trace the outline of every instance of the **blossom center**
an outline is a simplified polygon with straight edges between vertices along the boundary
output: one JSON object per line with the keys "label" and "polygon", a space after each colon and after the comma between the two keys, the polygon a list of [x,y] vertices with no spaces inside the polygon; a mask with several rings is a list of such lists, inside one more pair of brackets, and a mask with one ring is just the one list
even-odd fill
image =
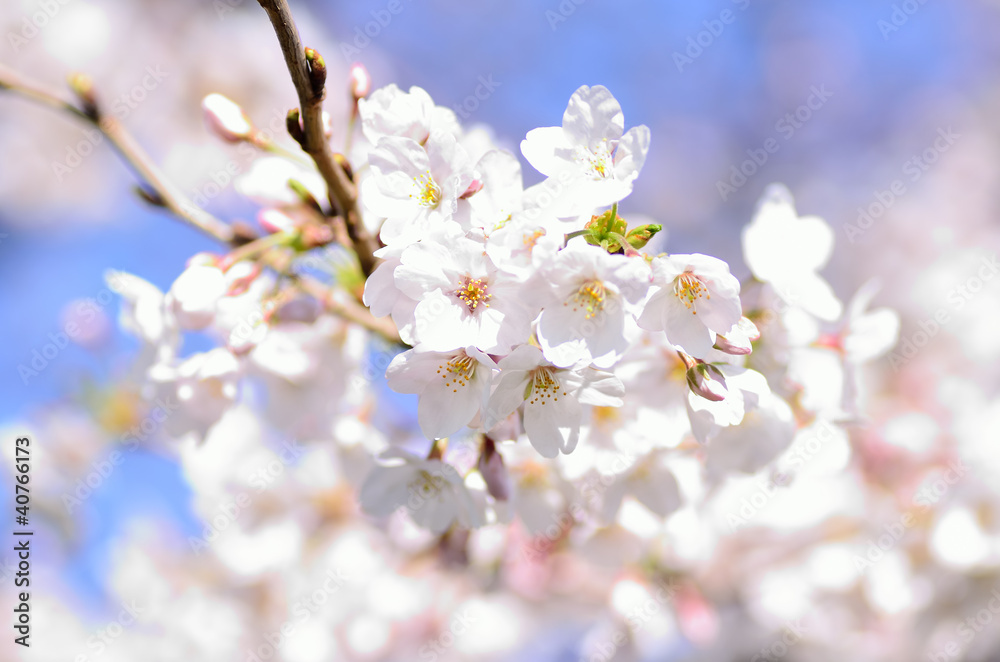
{"label": "blossom center", "polygon": [[425,498],[437,496],[445,489],[446,482],[442,477],[434,475],[425,470],[420,470],[418,477],[408,485],[410,490]]}
{"label": "blossom center", "polygon": [[578,148],[577,155],[577,161],[585,166],[594,180],[601,180],[613,177],[613,160],[612,151],[606,138],[598,147],[591,149],[583,147]]}
{"label": "blossom center", "polygon": [[456,297],[466,305],[470,313],[475,312],[480,306],[488,308],[493,295],[489,293],[489,288],[488,281],[483,278],[473,278],[468,274],[459,281],[458,286],[454,293]]}
{"label": "blossom center", "polygon": [[[421,206],[429,208],[436,208],[440,202],[442,196],[442,192],[440,187],[434,180],[430,172],[428,171],[413,179],[420,189],[420,193],[417,197],[417,201]],[[411,193],[410,198],[414,197]]]}
{"label": "blossom center", "polygon": [[550,399],[557,402],[559,395],[567,396],[566,392],[561,390],[561,386],[554,374],[555,369],[548,366],[540,366],[533,371],[526,388],[525,397],[529,404],[540,404],[544,405]]}
{"label": "blossom center", "polygon": [[707,299],[711,298],[708,289],[702,281],[692,273],[686,272],[676,278],[674,282],[674,295],[694,314],[698,314],[693,308],[695,301],[703,297]]}
{"label": "blossom center", "polygon": [[525,232],[522,236],[522,246],[513,250],[513,254],[518,256],[522,255],[529,256],[531,255],[537,243],[538,239],[545,235],[546,231],[543,229],[538,229],[531,232]]}
{"label": "blossom center", "polygon": [[574,312],[581,309],[585,311],[586,320],[594,317],[602,311],[607,294],[604,282],[597,280],[585,282],[563,305],[568,305],[572,304]]}
{"label": "blossom center", "polygon": [[475,358],[468,356],[464,351],[452,357],[445,363],[439,365],[436,372],[444,379],[446,387],[453,387],[453,392],[457,392],[458,388],[467,386],[473,379],[479,362]]}

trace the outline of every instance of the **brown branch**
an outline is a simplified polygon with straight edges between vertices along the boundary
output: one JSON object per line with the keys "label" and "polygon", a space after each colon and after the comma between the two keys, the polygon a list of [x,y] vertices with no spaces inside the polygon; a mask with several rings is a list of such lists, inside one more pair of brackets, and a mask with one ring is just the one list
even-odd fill
{"label": "brown branch", "polygon": [[0,89],[8,89],[34,101],[71,114],[97,128],[132,169],[140,180],[144,182],[152,189],[156,203],[162,206],[191,225],[225,243],[232,242],[234,235],[231,227],[191,202],[179,189],[166,179],[162,173],[117,118],[102,115],[97,108],[85,110],[62,98],[59,93],[33,81],[28,80],[0,64]]}
{"label": "brown branch", "polygon": [[[0,90],[9,90],[33,101],[70,114],[96,127],[109,141],[122,158],[131,166],[138,178],[149,186],[151,193],[146,193],[151,199],[194,227],[227,244],[234,244],[234,233],[231,227],[191,202],[180,190],[165,178],[159,169],[117,119],[102,116],[96,104],[86,104],[83,110],[62,97],[60,93],[23,77],[0,64]],[[260,262],[294,279],[302,290],[318,299],[330,312],[370,330],[393,342],[400,343],[399,334],[391,320],[375,318],[367,308],[353,302],[334,299],[329,289],[321,282],[306,275],[288,273],[288,264],[274,253],[264,253],[258,257]]]}
{"label": "brown branch", "polygon": [[374,269],[378,261],[372,253],[379,248],[376,240],[363,224],[357,205],[357,188],[343,167],[337,162],[325,136],[322,115],[322,103],[325,93],[324,85],[326,73],[325,64],[319,53],[303,47],[289,7],[286,0],[257,0],[268,15],[278,39],[299,99],[303,132],[303,148],[312,158],[327,185],[330,203],[335,213],[342,215],[362,270],[366,278]]}

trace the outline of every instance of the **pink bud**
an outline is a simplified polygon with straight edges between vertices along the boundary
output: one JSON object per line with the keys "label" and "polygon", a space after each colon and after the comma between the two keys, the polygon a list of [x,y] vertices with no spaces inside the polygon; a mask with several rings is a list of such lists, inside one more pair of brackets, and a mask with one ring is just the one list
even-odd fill
{"label": "pink bud", "polygon": [[499,501],[505,501],[509,499],[511,489],[510,478],[505,466],[501,455],[496,451],[493,441],[487,437],[484,447],[477,466],[486,484],[489,494]]}
{"label": "pink bud", "polygon": [[287,232],[295,229],[296,225],[296,221],[291,217],[280,210],[273,208],[266,208],[259,211],[257,219],[262,228],[269,234],[275,234],[281,232]]}
{"label": "pink bud", "polygon": [[758,340],[760,336],[760,332],[754,323],[746,317],[742,317],[725,336],[718,334],[715,345],[716,349],[731,355],[749,355],[752,351],[752,342]]}
{"label": "pink bud", "polygon": [[477,193],[483,189],[484,185],[482,181],[477,179],[474,179],[464,193],[459,197],[462,199],[467,199]]}
{"label": "pink bud", "polygon": [[371,89],[372,81],[370,74],[363,64],[356,62],[351,65],[350,72],[350,89],[353,99],[358,100],[367,97]]}
{"label": "pink bud", "polygon": [[699,363],[687,371],[687,381],[692,392],[710,401],[716,402],[723,401],[728,394],[726,382],[723,374],[711,364]]}
{"label": "pink bud", "polygon": [[718,334],[714,347],[723,352],[732,355],[749,355],[752,351],[752,346],[748,340],[735,335],[729,338]]}
{"label": "pink bud", "polygon": [[322,121],[325,138],[332,138],[332,120],[330,114],[323,110],[322,115]]}
{"label": "pink bud", "polygon": [[205,119],[208,126],[216,135],[229,142],[240,142],[247,139],[254,131],[253,124],[240,106],[221,94],[214,93],[205,97],[202,103]]}

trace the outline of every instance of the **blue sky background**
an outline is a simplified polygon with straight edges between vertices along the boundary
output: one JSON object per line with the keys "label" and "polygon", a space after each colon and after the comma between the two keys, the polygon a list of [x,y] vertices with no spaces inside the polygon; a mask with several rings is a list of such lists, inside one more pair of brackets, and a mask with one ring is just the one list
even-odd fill
{"label": "blue sky background", "polygon": [[[893,3],[864,0],[799,2],[794,0],[736,2],[564,1],[508,0],[500,1],[401,0],[403,8],[355,58],[370,64],[377,83],[424,86],[440,104],[452,106],[472,93],[482,75],[501,84],[469,119],[493,125],[499,138],[515,147],[528,129],[559,124],[567,99],[580,84],[606,84],[623,104],[627,126],[646,123],[653,131],[652,154],[625,212],[647,212],[667,227],[671,252],[711,252],[739,264],[738,228],[747,222],[758,194],[773,180],[803,191],[799,208],[837,220],[852,212],[904,160],[927,145],[937,126],[949,124],[952,105],[972,105],[997,88],[1000,58],[998,7],[985,2],[929,0],[890,34],[878,22],[891,20]],[[70,300],[96,296],[104,287],[102,273],[109,268],[126,269],[166,289],[194,252],[216,248],[211,241],[129,196],[130,173],[117,169],[122,195],[110,219],[102,225],[67,223],[66,230],[37,232],[21,217],[15,225],[0,199],[0,301],[0,421],[28,416],[54,400],[74,397],[83,377],[101,380],[126,361],[131,343],[116,332],[110,352],[96,357],[71,345],[26,385],[17,371],[61,329],[60,310]],[[142,456],[87,505],[82,518],[86,534],[72,557],[68,576],[84,600],[99,596],[108,543],[132,516],[159,513],[189,532],[195,528],[178,468],[163,458]],[[738,192],[722,202],[715,185],[745,153],[774,135],[775,121],[806,100],[812,86],[826,84],[834,94],[829,103]],[[308,3],[323,26],[302,26],[305,32],[321,30],[347,44],[389,1],[315,2]],[[735,19],[681,72],[673,57],[725,10]],[[0,178],[18,159],[0,144]],[[252,0],[246,0],[236,11],[263,14]],[[851,255],[838,247],[838,259],[850,263]],[[0,98],[0,123],[9,101]],[[39,216],[46,215],[46,201],[38,200]],[[529,183],[539,179],[525,168]]]}

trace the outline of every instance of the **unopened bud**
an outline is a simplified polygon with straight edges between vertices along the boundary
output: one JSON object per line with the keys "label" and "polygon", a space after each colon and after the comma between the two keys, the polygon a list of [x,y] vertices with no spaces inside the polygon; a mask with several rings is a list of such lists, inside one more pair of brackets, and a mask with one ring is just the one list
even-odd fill
{"label": "unopened bud", "polygon": [[686,375],[688,384],[692,392],[710,401],[717,402],[724,400],[728,393],[725,377],[717,368],[709,364],[700,362],[688,370]]}
{"label": "unopened bud", "polygon": [[485,441],[482,453],[479,458],[477,467],[486,484],[488,493],[499,501],[505,501],[509,499],[511,488],[510,476],[506,468],[501,455],[497,452],[493,441],[488,436]]}
{"label": "unopened bud", "polygon": [[637,227],[628,232],[626,236],[627,241],[633,248],[638,249],[645,247],[650,240],[659,232],[663,229],[662,225],[656,224],[650,224]]}
{"label": "unopened bud", "polygon": [[717,335],[715,348],[728,354],[735,355],[749,355],[752,351],[752,342],[758,340],[760,336],[760,332],[754,323],[746,317],[742,317],[726,335]]}
{"label": "unopened bud", "polygon": [[325,137],[328,139],[332,137],[332,120],[330,115],[324,110],[321,115],[322,124]]}
{"label": "unopened bud", "polygon": [[99,109],[92,79],[87,75],[80,73],[73,73],[68,78],[68,82],[69,86],[82,105],[82,109],[86,115],[92,119],[97,119],[99,115]]}
{"label": "unopened bud", "polygon": [[258,213],[257,220],[261,227],[269,234],[274,234],[282,232],[289,232],[295,229],[296,223],[294,219],[280,210],[273,208],[264,208]]}
{"label": "unopened bud", "polygon": [[286,127],[290,135],[304,148],[306,143],[305,135],[300,118],[300,112],[298,108],[294,108],[289,110],[286,116]]}
{"label": "unopened bud", "polygon": [[477,179],[474,179],[464,193],[459,197],[462,199],[467,199],[469,198],[483,189],[484,185],[482,181]]}
{"label": "unopened bud", "polygon": [[293,178],[288,178],[287,183],[288,187],[296,194],[303,203],[322,213],[322,207],[309,190],[303,183]]}
{"label": "unopened bud", "polygon": [[239,105],[221,94],[213,93],[205,97],[202,102],[205,122],[210,130],[227,142],[237,143],[248,139],[254,131],[254,126],[249,118]]}
{"label": "unopened bud", "polygon": [[350,92],[354,100],[357,101],[368,96],[371,90],[372,84],[372,79],[366,67],[358,62],[354,62],[350,68]]}
{"label": "unopened bud", "polygon": [[322,95],[324,89],[327,73],[325,62],[322,56],[312,48],[305,48],[305,55],[308,66],[308,72],[313,91],[316,96]]}
{"label": "unopened bud", "polygon": [[342,153],[334,153],[334,160],[344,171],[348,178],[353,181],[354,177],[353,168],[347,158]]}

